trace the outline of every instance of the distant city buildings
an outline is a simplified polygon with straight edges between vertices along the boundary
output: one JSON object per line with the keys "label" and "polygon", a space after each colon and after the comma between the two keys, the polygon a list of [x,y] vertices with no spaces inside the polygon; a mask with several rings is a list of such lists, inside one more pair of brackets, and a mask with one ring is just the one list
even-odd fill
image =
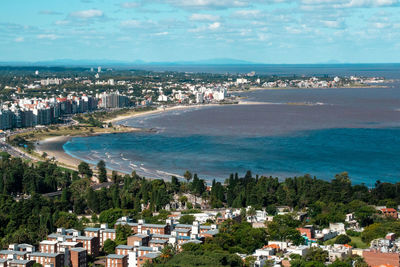
{"label": "distant city buildings", "polygon": [[94,97],[83,94],[80,96],[68,95],[67,97],[35,98],[27,98],[19,99],[11,103],[2,105],[0,108],[0,130],[4,130],[18,128],[33,127],[39,125],[47,125],[58,122],[62,116],[93,111],[99,109],[105,108],[109,109],[126,107],[130,105],[130,99],[126,96],[116,92],[107,93],[105,92]]}
{"label": "distant city buildings", "polygon": [[128,106],[130,101],[128,97],[124,95],[122,95],[117,91],[118,92],[110,93],[103,93],[96,96],[99,100],[99,107],[102,108],[108,109],[109,108],[120,108]]}

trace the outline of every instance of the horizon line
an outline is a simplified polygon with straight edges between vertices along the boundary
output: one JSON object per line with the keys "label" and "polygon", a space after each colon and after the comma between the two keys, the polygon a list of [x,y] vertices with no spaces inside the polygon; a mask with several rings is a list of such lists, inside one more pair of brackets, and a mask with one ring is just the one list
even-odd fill
{"label": "horizon line", "polygon": [[140,60],[128,61],[108,59],[96,59],[92,60],[86,59],[56,59],[52,60],[32,61],[6,60],[0,60],[0,67],[10,66],[17,67],[22,67],[28,65],[32,66],[39,65],[37,66],[58,67],[63,66],[67,67],[72,66],[79,66],[100,65],[98,64],[117,66],[126,66],[155,65],[159,64],[160,65],[372,65],[395,64],[400,64],[400,62],[323,62],[301,63],[271,63],[255,62],[238,59],[223,59],[219,62],[220,59],[207,59],[203,60],[181,61],[146,61]]}

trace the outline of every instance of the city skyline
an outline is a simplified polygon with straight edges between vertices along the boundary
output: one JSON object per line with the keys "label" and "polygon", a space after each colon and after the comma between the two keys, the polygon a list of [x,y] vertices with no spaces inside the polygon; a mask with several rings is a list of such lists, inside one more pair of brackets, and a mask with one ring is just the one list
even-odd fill
{"label": "city skyline", "polygon": [[1,48],[0,62],[26,62],[49,61],[62,59],[83,60],[110,60],[128,62],[142,61],[149,62],[168,62],[199,61],[220,58],[226,58],[266,64],[337,63],[400,63],[400,19],[395,15],[400,9],[399,0],[298,0],[294,1],[278,0],[253,1],[241,0],[232,1],[220,0],[152,0],[130,1],[96,1],[92,0],[54,1],[44,0],[39,2],[27,1],[18,1],[4,0],[0,13]]}

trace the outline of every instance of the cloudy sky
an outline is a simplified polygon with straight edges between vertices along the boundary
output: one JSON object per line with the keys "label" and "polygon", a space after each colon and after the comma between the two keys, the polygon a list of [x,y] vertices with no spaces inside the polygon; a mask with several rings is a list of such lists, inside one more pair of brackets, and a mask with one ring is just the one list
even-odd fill
{"label": "cloudy sky", "polygon": [[59,59],[107,59],[129,61],[139,60],[152,61],[186,61],[219,58],[231,58],[263,63],[319,63],[332,61],[349,63],[376,62],[400,62],[400,0],[139,0],[135,1],[103,0],[1,0],[0,9],[0,61],[35,61]]}

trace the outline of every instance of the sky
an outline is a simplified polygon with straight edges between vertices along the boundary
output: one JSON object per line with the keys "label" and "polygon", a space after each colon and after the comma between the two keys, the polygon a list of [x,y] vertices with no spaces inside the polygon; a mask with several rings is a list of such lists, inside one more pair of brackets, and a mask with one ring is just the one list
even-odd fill
{"label": "sky", "polygon": [[140,0],[134,1],[102,0],[0,0],[0,61],[44,61],[60,59],[91,60],[102,60],[162,62],[193,61],[220,58],[229,58],[269,64],[326,63],[400,63],[400,0]]}

